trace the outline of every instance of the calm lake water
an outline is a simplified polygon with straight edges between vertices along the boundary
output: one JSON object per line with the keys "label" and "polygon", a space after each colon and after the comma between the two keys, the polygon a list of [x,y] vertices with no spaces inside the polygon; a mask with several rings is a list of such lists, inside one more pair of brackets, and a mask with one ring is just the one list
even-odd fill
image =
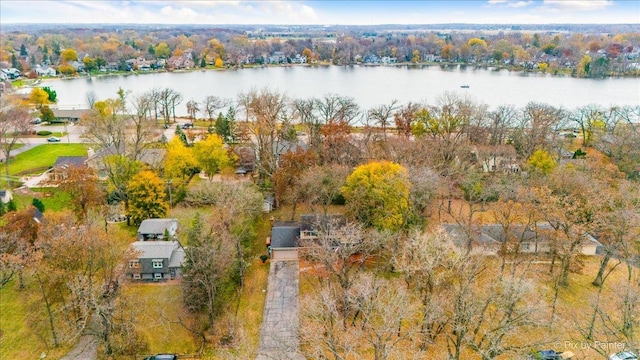
{"label": "calm lake water", "polygon": [[[54,80],[44,83],[57,91],[59,108],[86,108],[86,93],[93,91],[100,100],[116,96],[119,87],[137,94],[156,88],[169,87],[182,94],[184,100],[175,111],[179,115],[187,115],[185,104],[190,99],[200,102],[208,95],[236,99],[238,94],[266,87],[283,92],[291,98],[310,98],[332,93],[353,97],[362,108],[366,109],[398,99],[401,103],[414,102],[435,103],[436,99],[445,92],[465,94],[475,101],[488,104],[491,109],[509,103],[521,108],[530,102],[540,102],[571,109],[593,103],[603,105],[640,105],[640,80],[635,78],[580,79],[571,77],[470,68],[443,68],[436,66],[419,68],[403,67],[347,67],[329,66],[325,67],[284,67],[256,68],[220,71],[200,71],[161,73]],[[460,86],[469,85],[465,90]]]}

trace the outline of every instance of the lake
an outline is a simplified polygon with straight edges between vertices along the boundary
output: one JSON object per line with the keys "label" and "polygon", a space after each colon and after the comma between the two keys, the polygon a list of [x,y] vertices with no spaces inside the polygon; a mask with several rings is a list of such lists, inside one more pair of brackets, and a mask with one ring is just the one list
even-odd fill
{"label": "lake", "polygon": [[[171,88],[183,95],[184,100],[176,109],[177,115],[187,115],[185,103],[191,99],[200,102],[208,95],[236,99],[238,94],[265,87],[283,92],[291,98],[310,98],[332,93],[353,97],[362,108],[366,109],[398,99],[401,103],[414,102],[435,103],[437,98],[445,92],[453,92],[466,95],[475,101],[488,104],[491,109],[509,103],[521,108],[530,102],[539,102],[570,109],[593,103],[603,105],[640,105],[640,79],[633,78],[584,79],[544,74],[515,72],[467,67],[442,68],[438,66],[416,68],[404,66],[374,67],[353,66],[347,67],[329,66],[307,67],[292,66],[288,67],[269,67],[219,71],[209,70],[139,74],[51,80],[42,83],[57,91],[59,108],[86,108],[86,94],[91,91],[95,92],[99,100],[115,97],[119,87],[137,94],[156,88]],[[460,88],[466,84],[469,88]]]}

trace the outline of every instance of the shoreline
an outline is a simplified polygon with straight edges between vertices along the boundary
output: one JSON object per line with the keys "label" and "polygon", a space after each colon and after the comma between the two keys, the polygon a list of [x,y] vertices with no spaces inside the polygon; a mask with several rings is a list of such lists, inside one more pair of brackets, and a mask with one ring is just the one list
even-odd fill
{"label": "shoreline", "polygon": [[458,68],[462,69],[467,68],[478,69],[482,69],[490,71],[506,71],[526,74],[547,75],[557,77],[569,77],[579,79],[593,79],[591,80],[614,78],[636,78],[640,77],[640,72],[628,74],[614,75],[610,75],[599,77],[580,77],[573,75],[569,69],[559,69],[552,72],[545,70],[543,71],[535,69],[530,70],[519,67],[484,64],[479,65],[475,64],[448,62],[439,62],[417,63],[406,62],[389,64],[367,63],[345,64],[333,64],[326,62],[311,64],[285,64],[249,65],[232,66],[221,68],[200,68],[178,69],[170,70],[166,69],[143,71],[120,71],[104,73],[86,74],[88,73],[77,74],[73,76],[64,76],[40,78],[34,79],[38,84],[25,84],[20,87],[32,87],[40,84],[39,82],[58,80],[69,80],[83,78],[96,78],[116,76],[132,76],[150,74],[167,73],[185,73],[199,71],[235,71],[247,69],[262,68],[297,67],[329,67],[333,66],[342,67],[397,67],[420,68],[438,67],[451,69]]}

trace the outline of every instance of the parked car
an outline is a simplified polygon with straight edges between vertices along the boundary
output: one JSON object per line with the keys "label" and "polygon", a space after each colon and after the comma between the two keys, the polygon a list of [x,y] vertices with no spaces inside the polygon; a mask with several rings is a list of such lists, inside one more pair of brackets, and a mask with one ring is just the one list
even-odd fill
{"label": "parked car", "polygon": [[634,353],[629,351],[623,351],[625,352],[620,352],[610,355],[609,360],[638,360],[638,356]]}
{"label": "parked car", "polygon": [[194,124],[192,123],[185,123],[181,125],[182,129],[189,129],[194,127]]}
{"label": "parked car", "polygon": [[42,122],[40,118],[36,118],[32,120],[31,123],[37,125],[42,123],[40,122]]}
{"label": "parked car", "polygon": [[529,359],[544,360],[565,360],[573,358],[575,356],[572,352],[568,351],[562,352],[564,353],[559,353],[554,350],[541,350],[537,352],[535,356],[529,356]]}
{"label": "parked car", "polygon": [[60,138],[54,137],[50,137],[46,139],[48,140],[46,141],[51,142],[60,142]]}
{"label": "parked car", "polygon": [[145,357],[144,360],[176,360],[178,359],[177,355],[173,354],[156,354],[158,355],[148,356],[150,357]]}

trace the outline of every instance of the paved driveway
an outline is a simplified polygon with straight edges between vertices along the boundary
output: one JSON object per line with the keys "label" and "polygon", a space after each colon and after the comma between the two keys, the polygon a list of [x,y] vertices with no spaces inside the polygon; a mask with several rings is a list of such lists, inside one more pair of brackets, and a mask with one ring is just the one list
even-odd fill
{"label": "paved driveway", "polygon": [[299,260],[290,261],[271,261],[266,300],[265,305],[257,360],[271,360],[276,359],[305,360],[299,350],[299,341],[298,337],[299,323]]}

